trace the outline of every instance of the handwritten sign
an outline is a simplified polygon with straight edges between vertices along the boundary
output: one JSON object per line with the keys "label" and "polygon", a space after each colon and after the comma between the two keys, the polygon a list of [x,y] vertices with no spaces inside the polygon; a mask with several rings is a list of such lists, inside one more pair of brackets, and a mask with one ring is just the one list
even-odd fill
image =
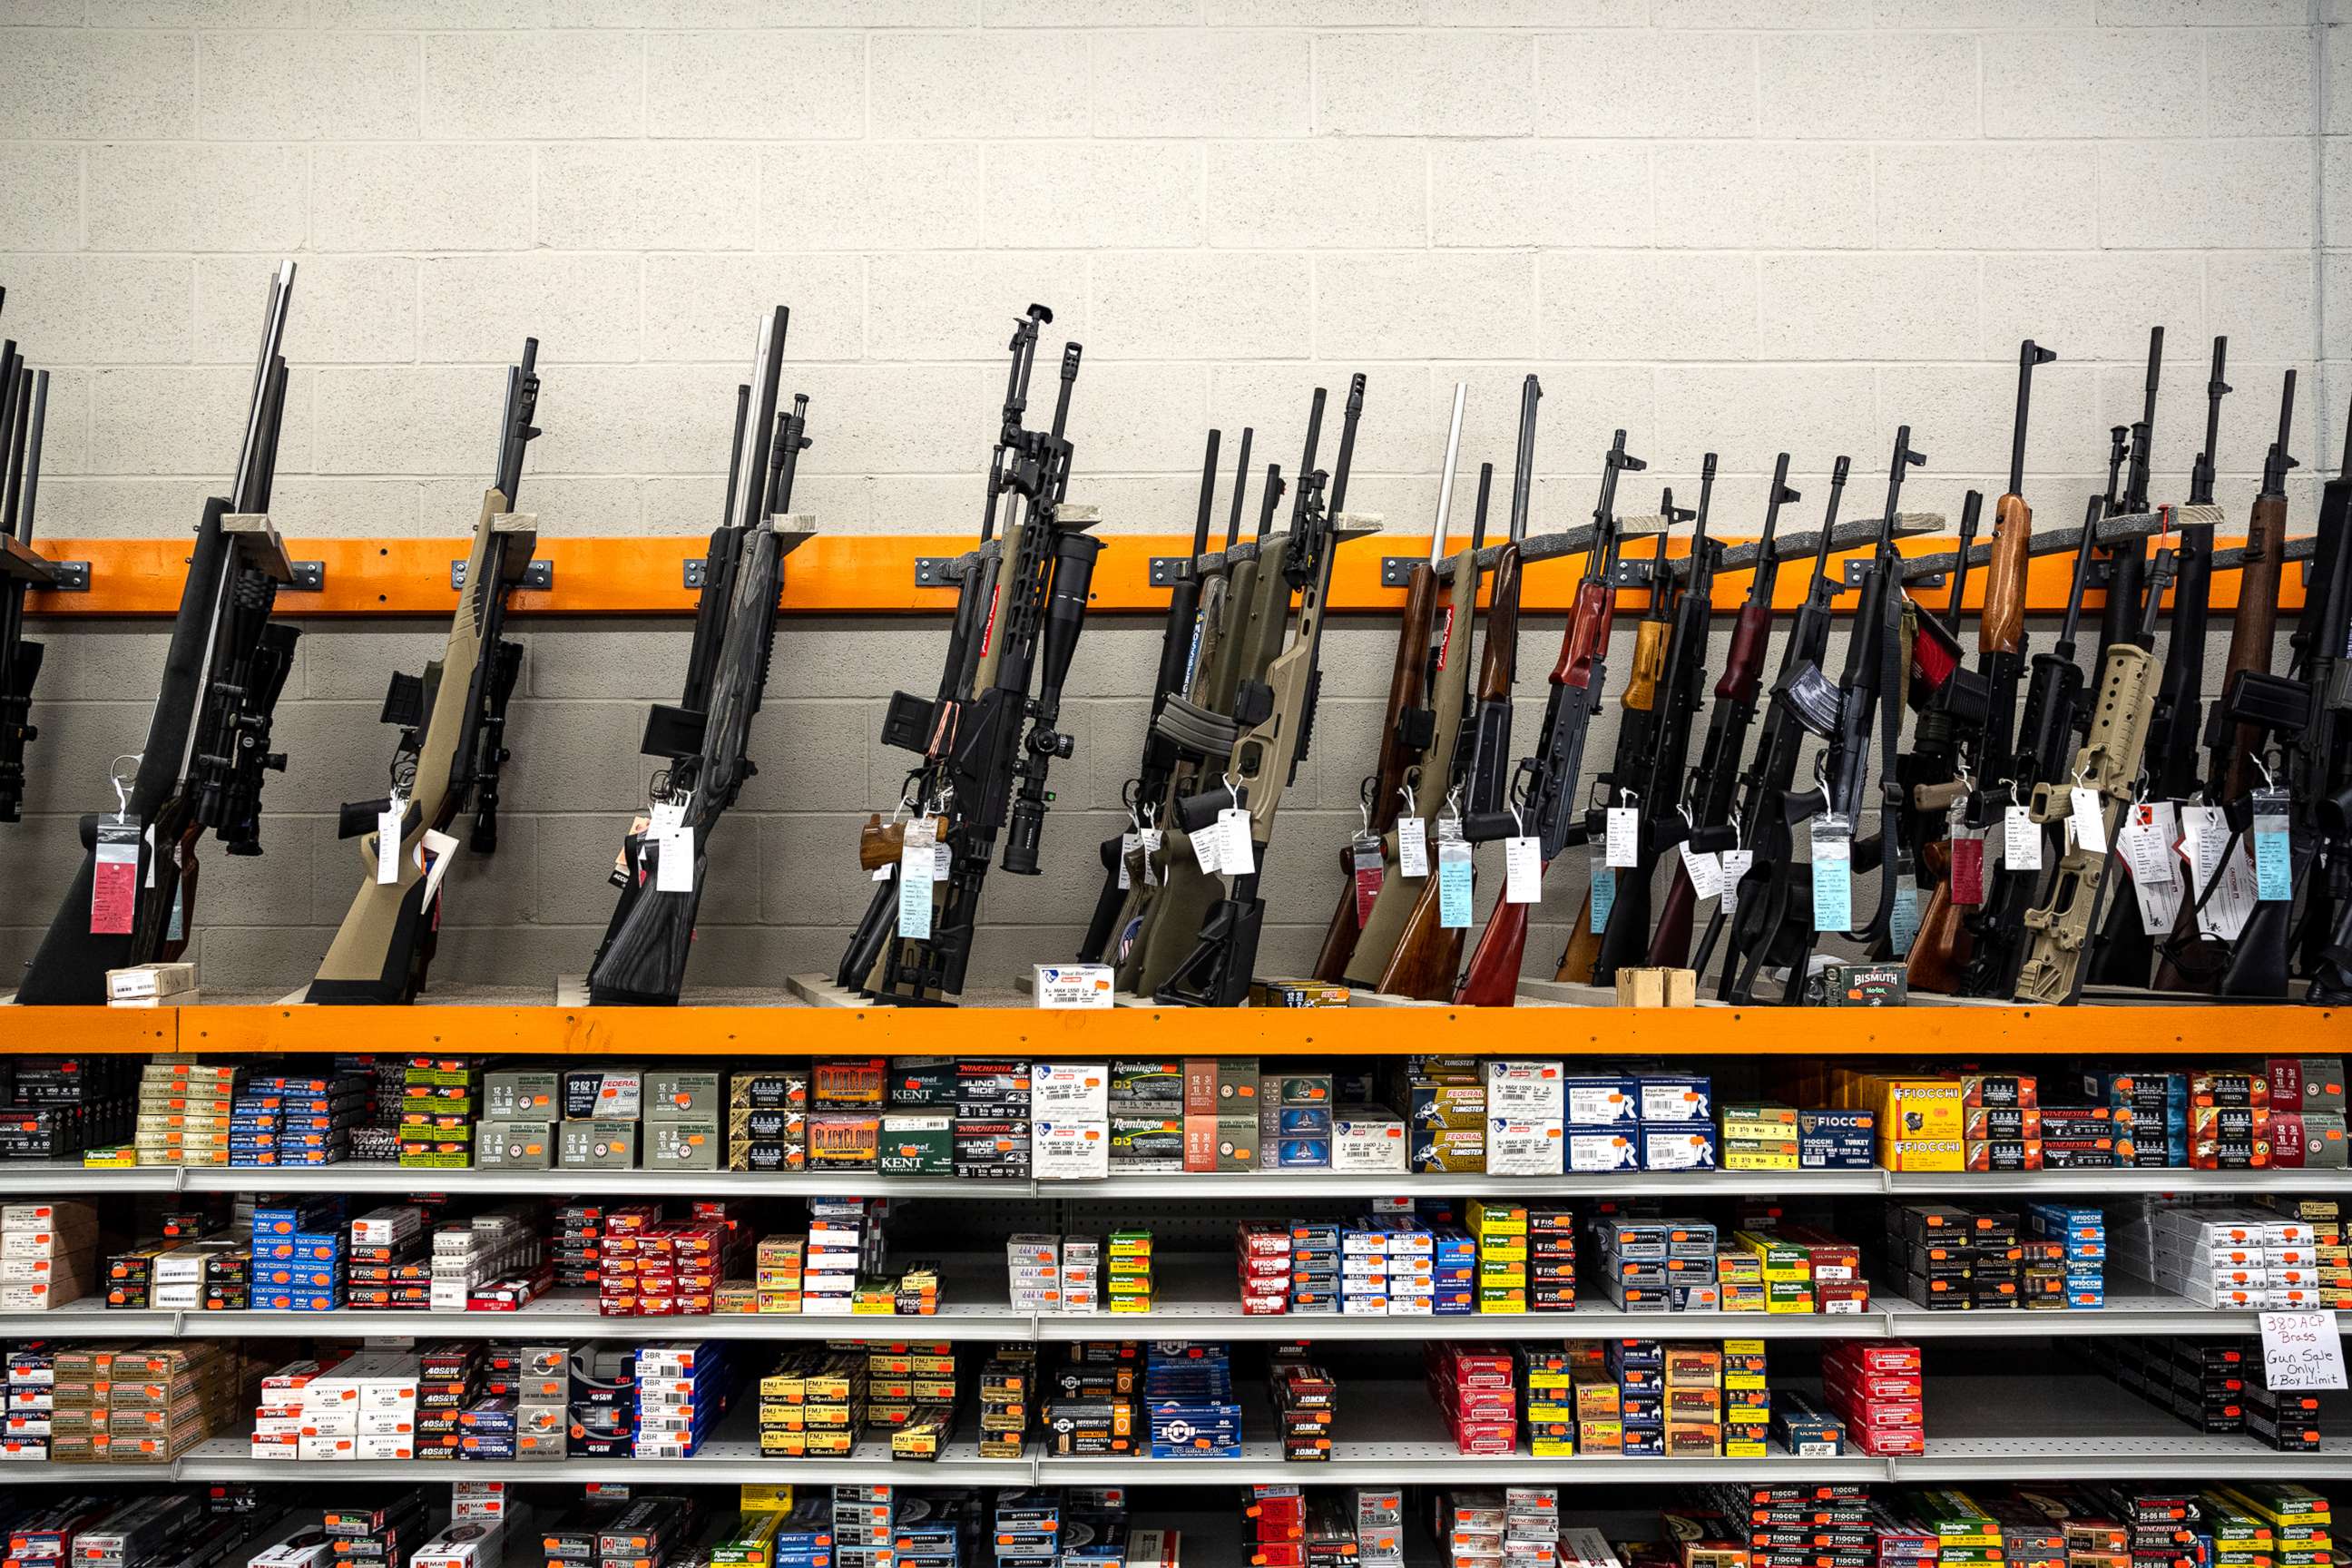
{"label": "handwritten sign", "polygon": [[2278,1390],[2346,1389],[2347,1385],[2341,1335],[2332,1312],[2263,1312],[2259,1314],[2267,1386]]}

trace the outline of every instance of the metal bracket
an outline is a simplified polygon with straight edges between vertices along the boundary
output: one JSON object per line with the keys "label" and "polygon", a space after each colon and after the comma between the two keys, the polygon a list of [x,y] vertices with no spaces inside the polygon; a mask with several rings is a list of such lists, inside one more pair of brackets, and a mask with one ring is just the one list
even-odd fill
{"label": "metal bracket", "polygon": [[307,592],[321,592],[324,586],[324,563],[320,561],[294,561],[289,563],[290,574],[289,580],[282,586],[286,591]]}
{"label": "metal bracket", "polygon": [[702,556],[686,558],[682,564],[682,586],[688,590],[699,590],[704,586],[706,561]]}
{"label": "metal bracket", "polygon": [[953,586],[961,580],[957,567],[959,557],[918,556],[915,560],[915,586],[931,588]]}
{"label": "metal bracket", "polygon": [[275,583],[282,584],[292,582],[292,565],[280,537],[268,515],[232,513],[222,518],[221,528],[243,561]]}
{"label": "metal bracket", "polygon": [[1413,569],[1425,563],[1425,556],[1386,556],[1381,559],[1381,581],[1383,587],[1401,588],[1408,585]]}
{"label": "metal bracket", "polygon": [[1650,558],[1620,558],[1612,564],[1612,586],[1621,589],[1647,587],[1653,584],[1654,562]]}
{"label": "metal bracket", "polygon": [[90,563],[87,561],[54,561],[37,554],[10,534],[0,531],[0,578],[21,580],[40,591],[86,593],[90,589]]}
{"label": "metal bracket", "polygon": [[[513,580],[513,586],[530,590],[546,591],[551,589],[553,581],[552,562],[542,559],[530,561]],[[450,579],[452,590],[462,591],[466,585],[467,560],[457,559],[451,562]]]}
{"label": "metal bracket", "polygon": [[1184,556],[1153,556],[1149,559],[1149,584],[1155,588],[1171,588],[1186,579],[1192,558]]}

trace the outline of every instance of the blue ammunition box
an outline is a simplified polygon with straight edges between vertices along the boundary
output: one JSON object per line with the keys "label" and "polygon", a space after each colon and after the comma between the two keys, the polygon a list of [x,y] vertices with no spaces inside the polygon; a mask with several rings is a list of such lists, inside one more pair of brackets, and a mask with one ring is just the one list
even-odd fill
{"label": "blue ammunition box", "polygon": [[1328,1106],[1291,1106],[1274,1107],[1277,1136],[1329,1138],[1333,1131],[1331,1111]]}
{"label": "blue ammunition box", "polygon": [[1327,1137],[1285,1137],[1276,1145],[1276,1167],[1284,1169],[1328,1169],[1332,1162],[1332,1141]]}

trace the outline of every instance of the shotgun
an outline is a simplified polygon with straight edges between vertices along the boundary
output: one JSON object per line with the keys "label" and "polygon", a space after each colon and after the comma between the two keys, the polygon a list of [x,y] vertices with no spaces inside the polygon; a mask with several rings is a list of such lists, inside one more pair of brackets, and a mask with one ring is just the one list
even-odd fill
{"label": "shotgun", "polygon": [[[1432,862],[1409,878],[1399,858],[1400,832],[1419,832],[1426,844],[1443,798],[1466,695],[1465,673],[1479,580],[1475,539],[1454,558],[1451,590],[1440,606],[1439,568],[1448,558],[1446,544],[1467,385],[1456,383],[1428,555],[1412,568],[1378,763],[1360,788],[1367,806],[1382,822],[1380,883],[1359,927],[1355,868],[1349,863],[1314,974],[1370,988],[1396,950],[1419,889],[1436,881]],[[1350,845],[1342,860],[1352,862],[1355,851]]]}
{"label": "shotgun", "polygon": [[381,718],[399,728],[388,796],[342,806],[338,837],[358,839],[365,875],[304,998],[311,1003],[393,1005],[413,1002],[425,986],[440,924],[439,891],[459,845],[446,829],[496,774],[505,757],[498,735],[520,650],[501,637],[507,601],[536,547],[536,519],[514,513],[527,444],[541,433],[534,424],[540,384],[535,369],[537,340],[527,338],[520,364],[509,366],[492,482],[482,501],[457,605],[441,658],[418,676],[393,674]]}

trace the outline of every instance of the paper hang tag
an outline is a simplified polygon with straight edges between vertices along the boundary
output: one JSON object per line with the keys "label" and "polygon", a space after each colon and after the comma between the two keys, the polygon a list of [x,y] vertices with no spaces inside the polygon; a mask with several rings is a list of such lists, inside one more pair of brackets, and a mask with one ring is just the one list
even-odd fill
{"label": "paper hang tag", "polygon": [[2105,856],[2109,849],[2105,820],[2105,798],[2098,789],[2078,784],[2069,789],[2070,820],[2074,840],[2086,853]]}
{"label": "paper hang tag", "polygon": [[2251,846],[2242,835],[2218,868],[2221,885],[2215,899],[2217,935],[2227,941],[2236,941],[2257,903],[2258,878]]}
{"label": "paper hang tag", "polygon": [[1131,862],[1140,854],[1141,837],[1139,831],[1130,830],[1120,835],[1116,870],[1116,887],[1120,891],[1129,890],[1132,886]]}
{"label": "paper hang tag", "polygon": [[1949,839],[1950,864],[1949,879],[1950,898],[1954,904],[1966,907],[1980,906],[1984,900],[1985,862],[1985,838],[1983,833],[1964,828],[1954,831]]}
{"label": "paper hang tag", "polygon": [[138,823],[100,820],[98,826],[94,862],[89,931],[91,934],[127,935],[133,932],[142,835]]}
{"label": "paper hang tag", "polygon": [[437,901],[443,880],[451,864],[457,841],[454,837],[428,828],[422,837],[418,848],[418,864],[424,879],[424,900],[425,906],[435,909],[434,920],[437,927],[439,917]]}
{"label": "paper hang tag", "polygon": [[1471,923],[1473,900],[1473,849],[1466,840],[1456,837],[1442,837],[1438,847],[1438,868],[1441,928],[1452,930],[1466,929]]}
{"label": "paper hang tag", "polygon": [[2042,866],[2042,832],[2041,826],[2033,822],[2029,808],[2019,804],[2004,807],[2002,825],[2003,833],[2002,861],[2011,870],[2040,870]]}
{"label": "paper hang tag", "polygon": [[1381,844],[1378,836],[1360,831],[1351,840],[1349,855],[1355,918],[1360,931],[1368,923],[1370,912],[1385,878],[1385,865]]}
{"label": "paper hang tag", "polygon": [[1221,822],[1186,835],[1200,871],[1213,876],[1220,870],[1223,834]]}
{"label": "paper hang tag", "polygon": [[396,884],[400,879],[400,851],[407,805],[402,796],[395,795],[389,799],[387,809],[378,814],[377,837],[374,880],[378,885]]}
{"label": "paper hang tag", "polygon": [[1727,916],[1737,912],[1739,901],[1739,886],[1753,866],[1753,850],[1737,847],[1723,852],[1721,856],[1722,879],[1720,913]]}
{"label": "paper hang tag", "polygon": [[2192,902],[2200,936],[2218,938],[2221,907],[2224,901],[2221,889],[2212,886],[2220,872],[2228,837],[2225,814],[2219,808],[2202,805],[2181,806],[2177,850],[2187,870],[2186,894]]}
{"label": "paper hang tag", "polygon": [[1604,933],[1613,906],[1616,886],[1615,872],[1606,865],[1602,853],[1597,849],[1591,855],[1589,904],[1589,929],[1591,934],[1598,935]]}
{"label": "paper hang tag", "polygon": [[1530,836],[1514,836],[1504,839],[1506,882],[1504,896],[1506,903],[1533,904],[1540,901],[1543,869],[1539,840]]}
{"label": "paper hang tag", "polygon": [[1221,869],[1234,876],[1247,876],[1255,872],[1253,825],[1250,812],[1244,807],[1227,807],[1219,811],[1217,825],[1222,840],[1219,849]]}
{"label": "paper hang tag", "polygon": [[2158,831],[2152,803],[2134,803],[2126,807],[2116,837],[2116,850],[2134,883],[2161,886],[2176,883],[2171,847]]}
{"label": "paper hang tag", "polygon": [[1852,928],[1852,883],[1851,879],[1852,826],[1843,817],[1829,813],[1813,818],[1810,826],[1812,858],[1813,929],[1818,932],[1842,932]]}
{"label": "paper hang tag", "polygon": [[1160,879],[1160,858],[1165,838],[1164,829],[1148,826],[1141,830],[1140,837],[1142,851],[1142,872],[1144,886],[1157,885]]}
{"label": "paper hang tag", "polygon": [[662,832],[655,838],[656,851],[655,891],[667,893],[692,893],[695,885],[694,869],[695,850],[693,832],[680,822]]}
{"label": "paper hang tag", "polygon": [[891,879],[897,873],[899,866],[895,862],[888,862],[876,868],[870,875],[870,879],[878,883]]}
{"label": "paper hang tag", "polygon": [[932,885],[929,872],[932,858],[931,847],[925,846],[916,849],[903,848],[897,888],[898,899],[897,932],[902,939],[929,940],[932,927]]}
{"label": "paper hang tag", "polygon": [[1429,873],[1429,865],[1426,821],[1416,816],[1400,816],[1397,826],[1397,874],[1409,879],[1425,878]]}
{"label": "paper hang tag", "polygon": [[2252,791],[2252,853],[2256,875],[2256,898],[2263,901],[2287,901],[2293,896],[2289,791],[2272,787]]}
{"label": "paper hang tag", "polygon": [[1920,911],[1916,886],[1906,879],[1896,887],[1889,914],[1889,938],[1892,955],[1896,958],[1906,957],[1915,942],[1920,923]]}
{"label": "paper hang tag", "polygon": [[1714,853],[1695,851],[1689,842],[1685,841],[1677,847],[1685,876],[1692,887],[1695,899],[1701,901],[1723,896],[1726,887],[1726,870],[1722,858]]}
{"label": "paper hang tag", "polygon": [[1640,813],[1637,807],[1627,805],[1608,807],[1605,816],[1604,857],[1606,866],[1618,868],[1632,868],[1639,866]]}
{"label": "paper hang tag", "polygon": [[2348,1386],[2341,1331],[2333,1312],[2263,1312],[2258,1314],[2264,1365],[2264,1385],[2271,1390],[2340,1390]]}
{"label": "paper hang tag", "polygon": [[947,881],[951,878],[953,868],[953,849],[944,843],[934,845],[932,854],[931,879],[934,883]]}

